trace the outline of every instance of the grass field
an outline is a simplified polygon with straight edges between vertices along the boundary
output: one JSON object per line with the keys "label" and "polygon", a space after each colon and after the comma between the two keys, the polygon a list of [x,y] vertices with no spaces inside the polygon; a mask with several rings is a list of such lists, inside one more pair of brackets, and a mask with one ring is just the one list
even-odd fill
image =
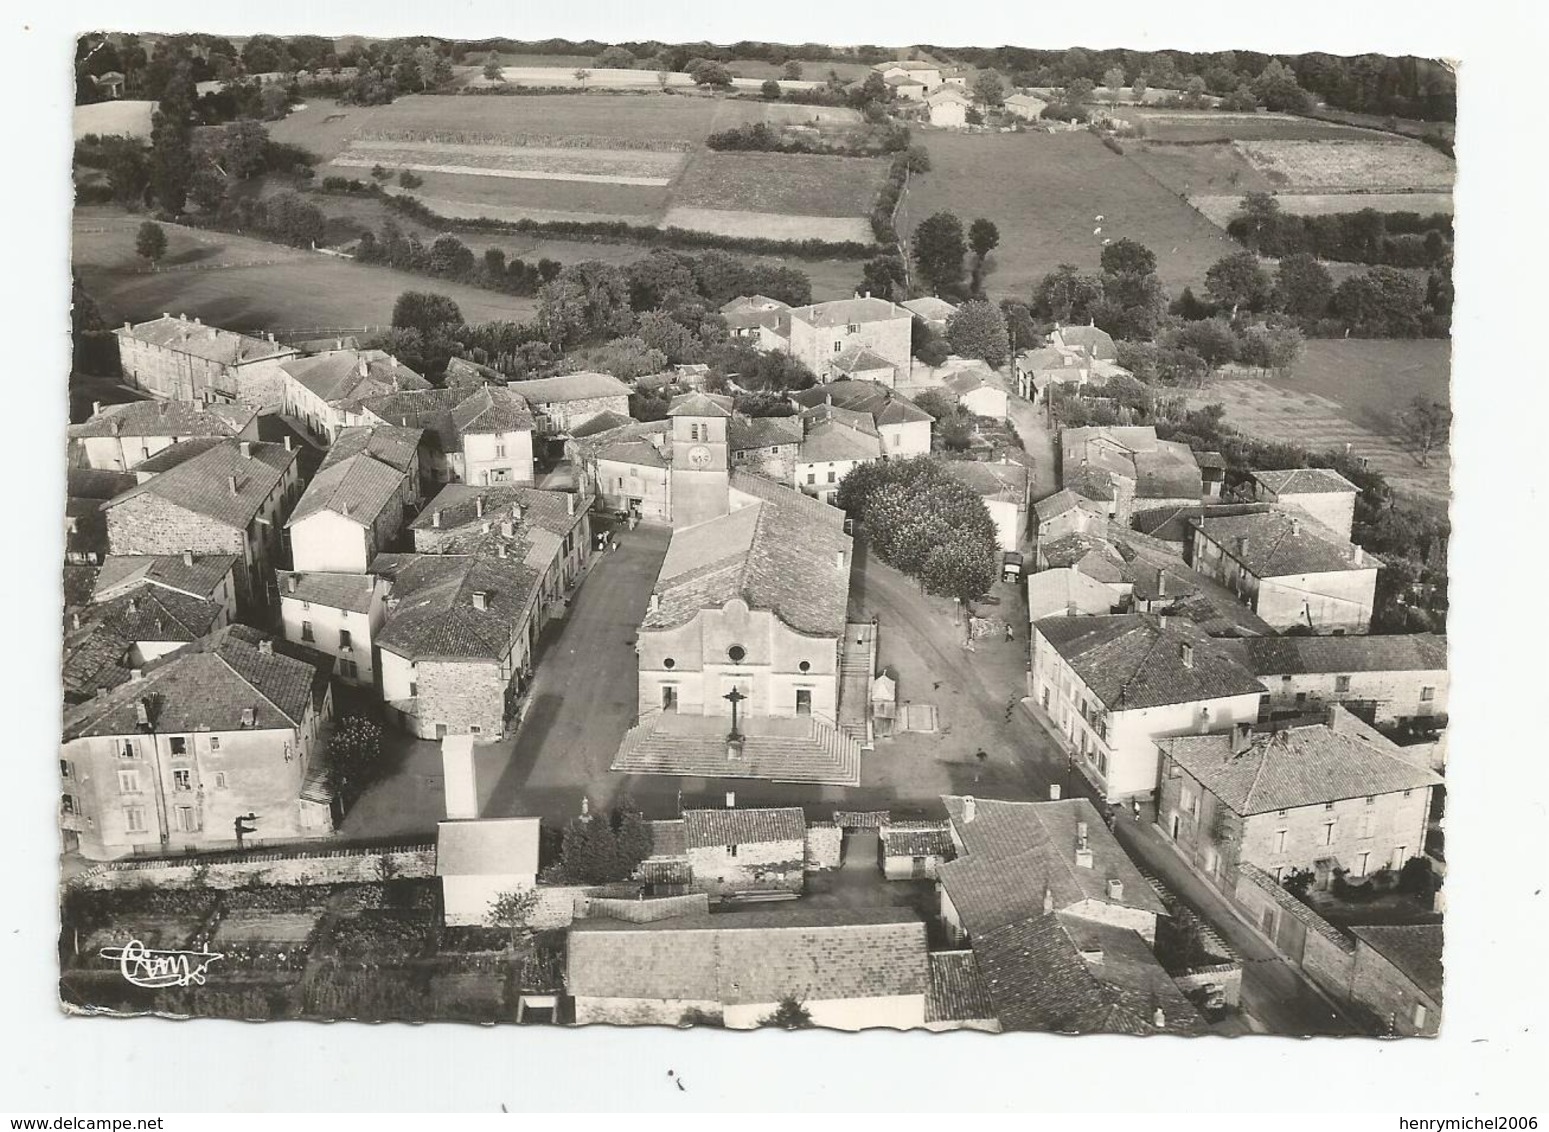
{"label": "grass field", "polygon": [[[1454,200],[1450,193],[1278,193],[1276,198],[1282,212],[1295,215],[1321,215],[1346,213],[1368,208],[1386,212],[1411,211],[1427,215],[1439,212],[1452,213]],[[1191,203],[1214,222],[1224,227],[1240,210],[1242,196],[1242,192],[1224,195],[1194,195],[1190,197]]]}
{"label": "grass field", "polygon": [[1041,277],[1066,261],[1086,271],[1096,271],[1103,238],[1132,237],[1155,251],[1162,282],[1175,294],[1185,285],[1199,286],[1209,265],[1237,248],[1222,232],[1126,158],[1112,153],[1085,131],[1064,133],[984,134],[931,133],[927,140],[933,172],[912,178],[900,215],[900,229],[907,233],[928,216],[943,209],[957,213],[966,224],[981,215],[997,223],[1001,238],[984,285],[995,297],[1026,297]]}
{"label": "grass field", "polygon": [[397,296],[405,290],[432,290],[451,296],[469,321],[529,320],[537,309],[534,301],[367,265],[242,237],[165,225],[170,249],[167,265],[153,273],[142,268],[133,253],[135,233],[141,218],[103,208],[77,213],[71,261],[109,324],[153,318],[165,312],[183,313],[226,328],[246,330],[385,325]]}
{"label": "grass field", "polygon": [[[805,219],[809,217],[849,218],[857,222],[846,228],[859,234],[832,238],[871,239],[867,216],[889,165],[883,159],[761,153],[722,153],[703,150],[694,156],[672,196],[674,207],[756,214],[778,214]],[[740,234],[752,236],[773,234],[759,229],[756,216]]]}
{"label": "grass field", "polygon": [[1127,120],[1144,122],[1147,139],[1165,142],[1198,142],[1218,140],[1358,140],[1391,137],[1385,134],[1332,122],[1319,121],[1283,114],[1177,110],[1126,107],[1119,116]]}
{"label": "grass field", "polygon": [[1276,186],[1319,192],[1428,190],[1450,192],[1455,176],[1455,162],[1424,143],[1392,139],[1381,141],[1238,140],[1235,147]]}
{"label": "grass field", "polygon": [[1450,471],[1444,454],[1432,458],[1431,467],[1423,467],[1393,436],[1392,414],[1420,395],[1446,402],[1450,400],[1450,343],[1443,340],[1314,340],[1306,343],[1301,359],[1288,375],[1219,381],[1189,399],[1192,404],[1223,403],[1229,423],[1252,435],[1318,448],[1340,448],[1349,443],[1354,454],[1366,457],[1397,486],[1436,500],[1448,499]]}

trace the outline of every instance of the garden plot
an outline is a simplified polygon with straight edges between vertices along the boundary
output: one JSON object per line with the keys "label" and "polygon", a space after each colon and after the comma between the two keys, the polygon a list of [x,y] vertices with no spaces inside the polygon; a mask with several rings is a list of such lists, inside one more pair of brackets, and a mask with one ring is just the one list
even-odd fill
{"label": "garden plot", "polygon": [[100,950],[111,948],[120,948],[132,941],[137,941],[149,949],[172,950],[186,949],[192,939],[205,923],[205,915],[167,913],[115,916],[109,924],[92,932],[81,945],[79,953],[90,965],[97,965]]}
{"label": "garden plot", "polygon": [[663,225],[726,235],[783,239],[857,240],[868,244],[873,238],[868,216],[887,169],[886,160],[786,154],[701,152],[695,156],[673,191],[672,206],[662,221]]}
{"label": "garden plot", "polygon": [[218,950],[223,947],[251,950],[257,948],[295,949],[302,946],[310,939],[323,915],[323,908],[313,910],[280,912],[256,909],[230,911],[221,919],[214,936],[213,945]]}
{"label": "garden plot", "polygon": [[1236,147],[1252,165],[1278,187],[1313,192],[1400,192],[1411,190],[1450,192],[1456,174],[1453,159],[1422,143],[1406,141],[1280,140],[1236,141]]}
{"label": "garden plot", "polygon": [[1119,114],[1126,119],[1143,123],[1147,138],[1156,142],[1195,143],[1210,141],[1273,139],[1279,140],[1370,139],[1390,136],[1357,127],[1282,114],[1210,111],[1192,111],[1126,107]]}

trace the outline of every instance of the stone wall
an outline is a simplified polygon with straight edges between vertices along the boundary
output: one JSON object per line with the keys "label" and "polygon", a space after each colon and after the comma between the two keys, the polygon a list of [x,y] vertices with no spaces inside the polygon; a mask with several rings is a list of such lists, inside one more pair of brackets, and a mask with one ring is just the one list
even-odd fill
{"label": "stone wall", "polygon": [[772,891],[781,890],[800,893],[803,886],[806,854],[804,842],[790,841],[740,844],[733,855],[726,845],[689,849],[688,854],[695,889],[714,896],[722,896],[751,891]]}
{"label": "stone wall", "polygon": [[422,737],[434,737],[436,724],[445,724],[449,734],[466,734],[476,727],[482,741],[497,738],[503,735],[506,681],[499,664],[492,662],[420,660],[416,667],[418,690],[416,710]]}
{"label": "stone wall", "polygon": [[810,873],[839,868],[841,863],[843,831],[838,824],[830,823],[815,823],[808,826],[806,838],[805,871]]}
{"label": "stone wall", "polygon": [[1263,870],[1245,862],[1240,868],[1233,898],[1263,933],[1269,936],[1280,950],[1298,963],[1303,971],[1327,992],[1339,998],[1348,998],[1352,978],[1355,953],[1354,941],[1288,892]]}
{"label": "stone wall", "polygon": [[110,862],[84,871],[70,882],[91,889],[190,888],[228,889],[259,885],[297,886],[376,882],[393,879],[417,879],[435,876],[436,849],[433,842],[384,847],[210,855],[192,860],[147,859]]}

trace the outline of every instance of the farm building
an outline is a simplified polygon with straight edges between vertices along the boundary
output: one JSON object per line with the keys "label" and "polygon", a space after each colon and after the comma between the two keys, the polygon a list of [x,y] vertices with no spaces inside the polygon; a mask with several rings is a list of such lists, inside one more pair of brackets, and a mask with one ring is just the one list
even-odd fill
{"label": "farm building", "polygon": [[561,436],[600,413],[611,412],[628,416],[629,387],[611,375],[591,372],[580,372],[549,378],[542,378],[508,383],[508,388],[522,397],[530,407],[540,436]]}
{"label": "farm building", "polygon": [[1260,502],[1299,508],[1342,538],[1350,538],[1353,528],[1355,501],[1359,488],[1331,469],[1304,468],[1287,470],[1253,472],[1255,499]]}
{"label": "farm building", "polygon": [[950,84],[944,84],[927,95],[925,99],[929,121],[932,126],[948,128],[959,128],[967,125],[967,111],[972,108],[972,100],[960,87]]}
{"label": "farm building", "polygon": [[149,458],[184,439],[202,437],[258,440],[258,410],[252,406],[160,400],[132,402],[111,406],[94,405],[91,419],[69,427],[68,436],[72,442],[78,442],[88,468],[127,472]]}
{"label": "farm building", "polygon": [[929,979],[925,923],[904,909],[784,909],[776,911],[685,917],[638,925],[597,919],[577,920],[568,936],[565,984],[574,998],[576,1023],[679,1025],[687,1012],[719,1019],[728,1029],[757,1028],[787,997],[801,1001],[816,1026],[852,1031],[875,1027],[906,1029],[924,1025]]}
{"label": "farm building", "polygon": [[1303,625],[1316,633],[1365,633],[1369,628],[1374,605],[1376,579],[1380,561],[1303,513],[1255,508],[1252,514],[1210,515],[1194,521],[1189,558],[1195,570],[1234,591],[1261,618],[1279,631]]}
{"label": "farm building", "polygon": [[1035,121],[1041,118],[1043,111],[1050,103],[1044,99],[1032,94],[1018,92],[1005,98],[1003,105],[1007,112],[1025,120]]}
{"label": "farm building", "polygon": [[1420,720],[1442,720],[1447,716],[1449,682],[1446,637],[1430,634],[1305,637],[1279,636],[1244,640],[1241,644],[1249,666],[1267,686],[1270,716],[1321,710],[1337,702],[1359,717],[1380,727]]}
{"label": "farm building", "polygon": [[1384,867],[1398,872],[1408,860],[1423,853],[1433,787],[1443,784],[1441,778],[1341,707],[1328,707],[1324,723],[1254,732],[1249,724],[1222,734],[1161,739],[1162,771],[1157,820],[1178,851],[1223,892],[1235,893],[1242,865],[1255,865],[1279,881],[1292,871],[1316,871],[1324,888],[1337,867],[1360,879]]}
{"label": "farm building", "polygon": [[802,892],[806,847],[806,820],[800,807],[765,809],[693,809],[682,811],[684,843],[694,889],[716,897],[752,892]]}
{"label": "farm building", "polygon": [[403,528],[406,516],[421,502],[418,451],[421,430],[392,426],[356,427],[345,430],[301,495],[287,523],[293,568],[300,571],[364,573],[377,553],[390,548]]}
{"label": "farm building", "polygon": [[920,60],[893,60],[872,65],[872,70],[882,76],[885,82],[891,78],[903,78],[919,83],[928,92],[934,90],[943,84],[943,73],[940,65]]}
{"label": "farm building", "polygon": [[385,620],[390,583],[374,574],[308,571],[281,571],[277,573],[280,603],[281,629],[284,638],[329,658],[333,674],[344,683],[367,688],[375,686],[375,638]]}
{"label": "farm building", "polygon": [[202,324],[201,320],[163,314],[161,318],[138,324],[127,323],[113,333],[118,340],[122,372],[128,384],[160,398],[197,402],[229,403],[242,402],[270,412],[280,411],[284,404],[285,376],[281,365],[299,354],[295,349],[275,343],[273,336],[258,338]]}
{"label": "farm building", "polygon": [[732,467],[750,470],[782,483],[794,483],[796,474],[796,462],[805,435],[801,419],[790,417],[767,417],[747,418],[739,415],[732,420],[729,431],[730,450]]}
{"label": "farm building", "polygon": [[884,80],[896,99],[909,102],[922,102],[928,91],[926,84],[919,78],[911,74],[895,74],[887,75]]}
{"label": "farm building", "polygon": [[1230,731],[1236,724],[1256,722],[1263,684],[1224,647],[1183,618],[1143,614],[1082,617],[1050,617],[1033,624],[1029,693],[1063,737],[1075,764],[1112,802],[1151,795],[1158,785],[1157,739],[1178,735]]}
{"label": "farm building", "polygon": [[1040,545],[1058,540],[1072,534],[1084,533],[1095,528],[1100,530],[1106,519],[1103,506],[1065,488],[1035,503],[1036,537]]}
{"label": "farm building", "polygon": [[[285,445],[221,439],[195,456],[156,474],[106,503],[105,510],[109,552],[117,555],[202,553],[235,555],[239,609],[265,605],[281,550],[280,529],[299,493],[298,452]],[[176,445],[153,457],[152,463],[178,450]]]}
{"label": "farm building", "polygon": [[721,315],[725,318],[731,337],[745,341],[763,351],[786,349],[789,343],[789,317],[791,308],[788,304],[762,295],[735,297],[720,308]]}
{"label": "farm building", "polygon": [[68,842],[89,859],[108,859],[146,851],[161,852],[230,847],[239,825],[261,838],[298,839],[328,836],[334,829],[332,799],[313,760],[322,725],[333,716],[327,669],[278,651],[270,637],[244,625],[231,625],[147,667],[128,681],[66,711],[61,749],[62,823]]}
{"label": "farm building", "polygon": [[880,864],[885,877],[890,880],[936,879],[940,866],[954,858],[956,854],[948,824],[944,821],[888,821],[879,827]]}
{"label": "farm building", "polygon": [[490,924],[493,904],[504,894],[535,888],[539,857],[540,820],[534,817],[447,819],[437,825],[436,875],[440,878],[445,922],[449,926]]}
{"label": "farm building", "polygon": [[946,461],[944,465],[954,478],[981,496],[995,526],[1000,548],[1004,551],[1020,551],[1027,534],[1031,476],[1028,468],[1023,464],[967,461]]}
{"label": "farm building", "polygon": [[434,387],[420,375],[382,350],[335,349],[320,354],[289,359],[280,365],[284,375],[283,412],[304,423],[311,435],[326,444],[331,444],[341,428],[352,419],[352,409],[367,398],[400,392],[429,390]]}

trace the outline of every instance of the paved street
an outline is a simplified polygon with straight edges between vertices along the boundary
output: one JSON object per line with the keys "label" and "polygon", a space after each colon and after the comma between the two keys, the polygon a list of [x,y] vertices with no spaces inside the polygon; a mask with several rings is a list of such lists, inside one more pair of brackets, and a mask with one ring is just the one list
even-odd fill
{"label": "paved street", "polygon": [[1048,424],[1044,409],[1013,394],[1008,397],[1008,414],[1024,448],[1033,457],[1033,474],[1032,497],[1036,502],[1054,493],[1057,489],[1055,448],[1053,430]]}

